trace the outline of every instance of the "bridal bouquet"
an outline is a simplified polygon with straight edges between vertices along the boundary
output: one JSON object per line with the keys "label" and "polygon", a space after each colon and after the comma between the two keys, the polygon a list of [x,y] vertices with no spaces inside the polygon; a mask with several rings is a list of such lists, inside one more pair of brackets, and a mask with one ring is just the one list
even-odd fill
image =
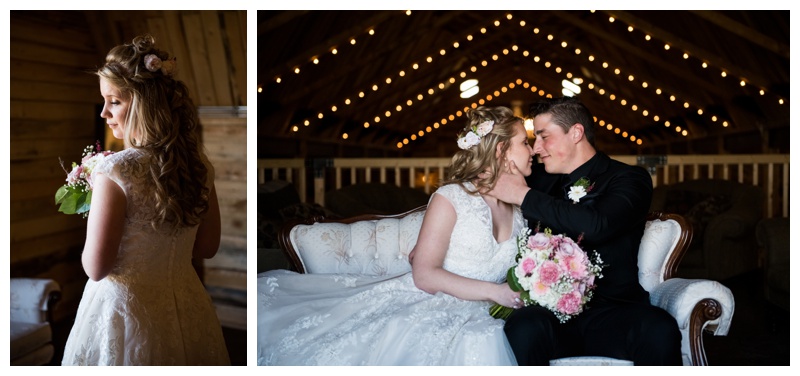
{"label": "bridal bouquet", "polygon": [[[596,278],[602,278],[602,261],[596,251],[590,256],[579,247],[578,243],[563,235],[553,235],[550,229],[546,228],[544,232],[538,232],[532,236],[530,229],[526,229],[517,236],[517,265],[510,268],[507,275],[507,280],[512,290],[521,292],[521,299],[526,306],[534,304],[542,306],[552,311],[562,323],[582,312],[585,305],[592,297]],[[490,314],[496,318],[507,319],[514,309],[496,304],[490,308]]]}
{"label": "bridal bouquet", "polygon": [[85,148],[82,155],[83,157],[80,164],[73,162],[71,171],[67,172],[63,165],[63,161],[61,161],[62,167],[67,174],[66,183],[58,189],[55,195],[55,204],[60,205],[58,210],[63,213],[68,214],[82,214],[86,217],[90,209],[93,185],[92,178],[92,173],[94,169],[104,158],[113,153],[112,151],[102,151],[98,141],[94,146],[90,145]]}

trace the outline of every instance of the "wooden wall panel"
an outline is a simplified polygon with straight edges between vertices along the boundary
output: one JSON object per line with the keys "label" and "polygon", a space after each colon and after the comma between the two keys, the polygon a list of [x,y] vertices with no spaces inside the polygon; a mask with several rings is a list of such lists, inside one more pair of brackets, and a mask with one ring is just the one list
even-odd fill
{"label": "wooden wall panel", "polygon": [[215,12],[201,12],[202,27],[207,47],[207,53],[212,81],[215,89],[216,102],[218,106],[231,106],[233,102],[231,95],[231,71],[227,62],[227,54],[223,45],[220,27],[220,15]]}
{"label": "wooden wall panel", "polygon": [[231,89],[234,96],[234,106],[244,106],[247,102],[247,88],[246,49],[247,43],[246,20],[246,12],[224,11],[225,32],[227,33],[227,40],[229,44],[229,51],[231,59],[231,69],[233,73],[233,78],[231,81]]}
{"label": "wooden wall panel", "polygon": [[181,18],[177,11],[165,11],[163,16],[166,26],[166,35],[158,37],[161,40],[167,40],[171,49],[170,51],[179,61],[176,77],[187,85],[191,98],[193,98],[195,105],[199,105],[199,95],[196,82],[194,78],[194,70],[186,45],[187,41],[184,35],[181,23]]}
{"label": "wooden wall panel", "polygon": [[78,161],[84,147],[94,142],[95,123],[97,118],[96,105],[101,99],[97,78],[89,72],[102,62],[94,49],[93,38],[85,22],[80,22],[80,13],[70,13],[68,18],[51,13],[12,13],[10,40],[10,178],[10,249],[9,256],[11,276],[36,276],[56,279],[62,287],[62,302],[56,306],[55,316],[59,318],[73,316],[87,278],[80,263],[80,254],[84,244],[86,220],[79,216],[68,216],[58,212],[53,196],[66,177],[59,162],[59,156],[68,168],[72,161]]}
{"label": "wooden wall panel", "polygon": [[199,106],[210,106],[217,104],[211,72],[208,60],[208,50],[202,28],[202,21],[200,15],[196,14],[185,14],[182,17],[189,58],[194,70],[194,77],[197,88],[198,95],[195,99],[195,104]]}
{"label": "wooden wall panel", "polygon": [[217,313],[224,325],[234,327],[241,326],[246,320],[246,302],[241,297],[246,296],[247,256],[247,230],[246,143],[247,136],[246,118],[218,114],[212,115],[201,115],[203,141],[208,157],[215,169],[215,186],[220,206],[222,234],[220,249],[215,257],[204,262],[204,270],[205,282],[218,307]]}

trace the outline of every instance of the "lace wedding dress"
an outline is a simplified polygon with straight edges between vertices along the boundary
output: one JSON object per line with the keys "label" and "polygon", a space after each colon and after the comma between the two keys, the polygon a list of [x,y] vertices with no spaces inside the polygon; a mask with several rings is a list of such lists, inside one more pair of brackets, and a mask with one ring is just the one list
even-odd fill
{"label": "lace wedding dress", "polygon": [[[153,207],[146,177],[149,173],[147,156],[136,149],[129,148],[106,158],[95,170],[104,173],[122,188],[127,200],[127,218],[115,266],[107,277],[97,282],[88,280],[78,310],[75,322],[67,341],[62,365],[226,365],[230,363],[220,324],[209,296],[191,264],[192,252],[197,226],[180,230],[176,235],[166,230],[154,230],[147,219]],[[209,187],[213,182],[213,167],[204,159],[209,169]]]}
{"label": "lace wedding dress", "polygon": [[[385,277],[335,274],[299,274],[284,270],[273,270],[258,275],[258,365],[516,365],[515,358],[503,331],[504,321],[492,318],[487,311],[493,302],[483,301],[465,301],[443,293],[433,295],[416,288],[411,273]],[[470,278],[494,282],[504,281],[507,270],[513,265],[516,252],[515,236],[499,244],[493,237],[490,209],[481,197],[469,195],[459,185],[447,185],[434,192],[447,198],[456,210],[457,218],[443,266],[448,271]],[[513,235],[526,226],[520,210],[515,208],[513,222]]]}

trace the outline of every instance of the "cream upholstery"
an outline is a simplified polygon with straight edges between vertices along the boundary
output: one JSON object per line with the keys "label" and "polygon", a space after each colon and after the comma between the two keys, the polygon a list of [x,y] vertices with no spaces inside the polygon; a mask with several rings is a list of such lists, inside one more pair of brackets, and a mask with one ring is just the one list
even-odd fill
{"label": "cream upholstery", "polygon": [[55,281],[48,279],[20,278],[12,278],[10,286],[10,353],[11,365],[41,365],[49,363],[52,358],[54,351],[52,343],[52,331],[49,320],[52,309],[52,304],[60,298],[60,286]]}
{"label": "cream upholstery", "polygon": [[[410,271],[408,255],[415,245],[424,214],[424,206],[406,213],[390,216],[361,216],[339,221],[313,220],[284,227],[280,237],[281,246],[294,265],[294,269],[302,273],[349,273],[373,275],[386,275]],[[684,252],[691,241],[691,228],[682,217],[672,214],[650,213],[639,252],[639,281],[651,295],[651,303],[664,309],[676,318],[682,334],[682,353],[684,365],[707,365],[702,340],[703,330],[716,335],[727,335],[734,308],[733,296],[729,289],[715,281],[673,278]],[[630,361],[598,357],[576,357],[553,360],[551,365],[632,365]]]}
{"label": "cream upholstery", "polygon": [[371,275],[388,275],[411,271],[408,256],[416,243],[424,212],[420,210],[399,218],[390,216],[358,221],[349,224],[341,223],[318,223],[310,225],[299,224],[291,228],[290,234],[291,244],[300,262],[298,269],[307,273],[334,273],[343,274],[347,273]]}

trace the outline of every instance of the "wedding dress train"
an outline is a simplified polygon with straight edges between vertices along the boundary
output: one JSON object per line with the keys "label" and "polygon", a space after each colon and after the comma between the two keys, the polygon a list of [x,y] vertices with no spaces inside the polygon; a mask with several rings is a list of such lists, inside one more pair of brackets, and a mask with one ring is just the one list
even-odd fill
{"label": "wedding dress train", "polygon": [[[467,301],[442,293],[433,295],[416,288],[411,273],[384,277],[336,274],[298,274],[283,269],[258,274],[258,365],[516,365],[516,361],[503,331],[504,321],[492,318],[487,311],[493,303],[485,301]],[[480,196],[468,195],[459,185],[447,185],[434,192],[450,200],[456,211],[457,218],[443,266],[448,271],[470,278],[494,282],[504,281],[507,270],[513,265],[516,252],[515,237],[499,243],[493,238],[491,210]],[[512,234],[518,233],[526,224],[519,209],[515,207]]]}

